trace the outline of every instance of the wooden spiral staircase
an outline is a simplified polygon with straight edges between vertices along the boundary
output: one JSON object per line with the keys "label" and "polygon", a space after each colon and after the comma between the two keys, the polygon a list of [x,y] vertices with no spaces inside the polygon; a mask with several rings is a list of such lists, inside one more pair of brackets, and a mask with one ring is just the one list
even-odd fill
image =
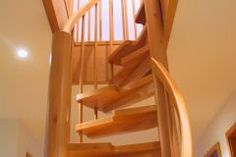
{"label": "wooden spiral staircase", "polygon": [[[98,89],[97,75],[94,75],[94,90],[89,92],[84,92],[84,69],[85,62],[84,57],[86,53],[84,38],[84,16],[91,8],[95,6],[95,13],[100,1],[98,0],[91,0],[87,4],[68,20],[62,31],[55,33],[53,37],[52,54],[49,94],[49,117],[47,151],[48,157],[143,157],[192,157],[192,139],[189,118],[185,102],[180,91],[171,77],[168,71],[167,57],[166,53],[173,22],[177,1],[175,0],[144,0],[141,4],[134,21],[143,25],[143,29],[136,41],[124,40],[117,48],[113,48],[113,33],[110,34],[109,47],[111,52],[106,58],[110,65],[110,78],[107,86]],[[78,80],[80,91],[76,98],[79,105],[79,118],[78,123],[75,128],[80,137],[80,143],[71,144],[69,140],[70,132],[71,88],[73,79],[71,74],[72,46],[72,38],[71,31],[78,20],[82,20],[82,28],[81,33],[79,66],[80,74]],[[150,129],[151,128],[158,128],[157,133],[160,139],[155,139],[151,142],[127,145],[115,146],[110,143],[87,143],[83,142],[83,136],[85,135],[90,138],[104,137]],[[94,109],[95,120],[83,122],[83,105]],[[135,103],[141,101],[152,96],[155,96],[156,105],[148,104],[142,107],[131,107]],[[113,114],[100,119],[97,112],[107,113],[112,111]],[[96,34],[94,40],[94,58],[96,57],[97,39]],[[114,72],[114,66],[118,66],[123,67],[118,72]],[[96,74],[96,66],[94,66],[94,71]],[[95,21],[95,25],[98,25],[98,21]],[[110,26],[113,25],[110,21]]]}

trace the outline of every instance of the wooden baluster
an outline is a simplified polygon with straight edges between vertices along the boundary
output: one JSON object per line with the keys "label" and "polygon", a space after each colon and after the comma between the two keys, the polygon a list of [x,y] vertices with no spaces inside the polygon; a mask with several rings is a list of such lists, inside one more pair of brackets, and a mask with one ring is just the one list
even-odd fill
{"label": "wooden baluster", "polygon": [[[80,63],[81,63],[80,66],[80,76],[79,81],[80,91],[78,92],[83,93],[83,88],[84,72],[84,61],[85,57],[84,59],[85,44],[84,40],[85,34],[85,16],[82,17],[82,22],[81,37],[81,48]],[[79,105],[79,123],[83,123],[83,106],[82,101]],[[83,142],[83,135],[80,131],[80,142]]]}
{"label": "wooden baluster", "polygon": [[102,1],[100,1],[99,6],[99,29],[100,29],[99,33],[100,41],[102,41],[102,35],[103,37],[102,28]]}
{"label": "wooden baluster", "polygon": [[[91,10],[89,10],[88,13],[88,41],[91,41]],[[87,1],[89,2],[90,0]]]}
{"label": "wooden baluster", "polygon": [[[98,28],[98,4],[96,4],[95,7],[95,12],[94,19],[95,17],[94,30],[94,89],[96,90],[98,86],[97,79],[97,44]],[[97,119],[98,117],[98,112],[97,108],[94,108],[94,119]]]}
{"label": "wooden baluster", "polygon": [[[114,33],[114,23],[113,18],[114,20],[113,9],[113,0],[109,0],[109,39],[110,37],[109,42],[109,54],[111,54],[113,50]],[[106,77],[108,82],[109,79],[109,75],[111,79],[112,78],[114,74],[113,71],[113,64],[111,64],[111,65],[108,69],[108,65],[107,68],[107,75]],[[106,59],[108,56],[108,52],[106,55]]]}
{"label": "wooden baluster", "polygon": [[91,41],[91,11],[92,10],[88,11],[88,41]]}
{"label": "wooden baluster", "polygon": [[[79,42],[80,30],[80,20],[78,20],[76,27],[76,42]],[[77,3],[78,7],[77,5],[79,11],[80,7],[80,0],[76,0],[78,1],[78,5]]]}
{"label": "wooden baluster", "polygon": [[70,111],[71,99],[72,75],[71,71],[72,47],[72,36],[68,33],[60,31],[61,32],[56,32],[53,36],[52,48],[50,70],[49,91],[48,100],[49,108],[48,117],[48,121],[47,143],[47,157],[67,157],[67,146],[69,142],[70,138]]}
{"label": "wooden baluster", "polygon": [[123,30],[123,38],[124,40],[128,40],[129,36],[128,29],[128,22],[127,7],[127,1],[125,0],[121,0],[122,6],[121,5],[122,9],[122,16]]}
{"label": "wooden baluster", "polygon": [[134,34],[135,32],[134,36],[135,34],[135,39],[137,39],[137,29],[135,20],[136,14],[136,3],[135,5],[136,1],[135,3],[136,0],[132,0],[132,7],[133,13],[134,27]]}

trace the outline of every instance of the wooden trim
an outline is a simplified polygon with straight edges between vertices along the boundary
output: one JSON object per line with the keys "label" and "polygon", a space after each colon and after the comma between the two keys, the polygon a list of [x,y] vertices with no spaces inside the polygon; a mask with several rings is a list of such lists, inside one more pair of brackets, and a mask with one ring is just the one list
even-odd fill
{"label": "wooden trim", "polygon": [[[233,138],[234,138],[235,141],[236,139],[236,123],[234,123],[232,127],[226,132],[226,135],[225,133],[228,143],[228,144],[230,151],[232,157],[236,157],[236,153],[235,155],[236,152],[234,152],[235,150],[233,149],[235,149],[232,142]],[[234,140],[235,143],[234,144],[236,143]]]}
{"label": "wooden trim", "polygon": [[210,149],[206,155],[203,156],[206,157],[213,157],[212,155],[216,150],[218,157],[222,157],[221,153],[220,144],[219,142],[217,143]]}
{"label": "wooden trim", "polygon": [[[97,41],[98,46],[109,46],[110,45],[110,41]],[[84,42],[86,46],[93,46],[94,45],[94,41],[88,41]],[[121,45],[123,42],[124,41],[114,41],[112,45]],[[81,42],[75,42],[75,46],[81,46]],[[135,42],[134,40],[133,42]]]}

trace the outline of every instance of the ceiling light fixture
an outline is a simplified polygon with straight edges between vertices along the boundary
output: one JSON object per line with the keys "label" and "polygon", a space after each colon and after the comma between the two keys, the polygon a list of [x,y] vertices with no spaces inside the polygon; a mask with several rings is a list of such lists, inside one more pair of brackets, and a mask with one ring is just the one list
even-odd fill
{"label": "ceiling light fixture", "polygon": [[26,59],[28,56],[28,52],[24,49],[19,49],[18,51],[17,49],[17,54],[19,58],[24,59]]}

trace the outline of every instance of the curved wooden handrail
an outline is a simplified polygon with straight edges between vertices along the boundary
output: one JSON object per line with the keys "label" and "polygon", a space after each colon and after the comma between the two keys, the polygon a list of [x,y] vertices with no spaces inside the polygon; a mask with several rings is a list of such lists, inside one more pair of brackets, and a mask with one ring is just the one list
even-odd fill
{"label": "curved wooden handrail", "polygon": [[79,9],[80,10],[76,13],[70,18],[69,19],[66,23],[64,27],[63,26],[63,31],[69,33],[70,33],[77,21],[88,11],[96,4],[101,1],[99,0],[90,0],[83,8]]}
{"label": "curved wooden handrail", "polygon": [[164,66],[153,58],[151,60],[152,67],[154,71],[154,73],[163,84],[165,87],[165,88],[175,103],[175,106],[179,115],[180,119],[181,131],[182,135],[181,136],[181,157],[191,157],[193,156],[192,147],[192,136],[189,117],[187,110],[185,101],[181,93],[181,92],[176,85],[174,81],[171,77],[169,73]]}

